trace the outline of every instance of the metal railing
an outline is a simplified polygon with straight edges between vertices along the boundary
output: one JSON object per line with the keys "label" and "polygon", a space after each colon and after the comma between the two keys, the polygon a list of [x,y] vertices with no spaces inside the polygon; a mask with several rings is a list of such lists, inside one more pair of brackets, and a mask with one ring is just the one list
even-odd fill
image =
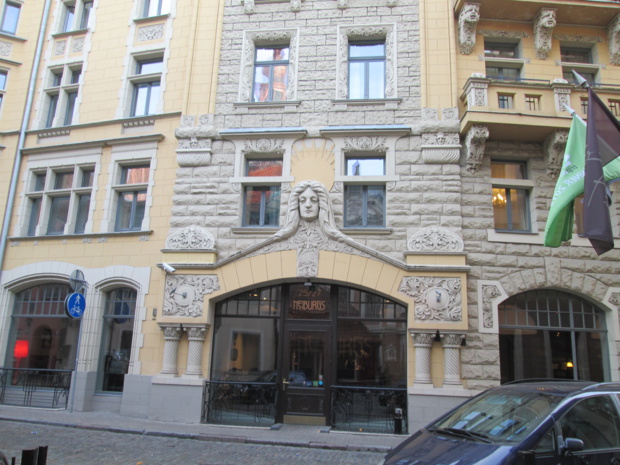
{"label": "metal railing", "polygon": [[67,408],[70,387],[71,383],[72,371],[67,370],[11,368],[0,367],[0,404],[45,408]]}
{"label": "metal railing", "polygon": [[278,397],[278,391],[276,383],[252,382],[206,381],[203,393],[203,401],[202,422],[209,423],[254,426],[272,426],[275,422],[276,408]]}
{"label": "metal railing", "polygon": [[394,434],[407,434],[407,390],[403,388],[375,387],[331,386],[331,426],[336,430]]}

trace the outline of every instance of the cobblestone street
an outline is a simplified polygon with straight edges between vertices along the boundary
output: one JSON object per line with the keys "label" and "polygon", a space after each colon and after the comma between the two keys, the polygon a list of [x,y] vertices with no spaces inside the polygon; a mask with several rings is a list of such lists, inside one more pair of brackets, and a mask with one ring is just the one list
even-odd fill
{"label": "cobblestone street", "polygon": [[191,465],[230,465],[234,464],[273,465],[284,464],[375,465],[381,461],[383,453],[343,451],[313,448],[245,444],[140,435],[17,422],[0,421],[0,449],[8,458],[17,457],[16,464],[20,463],[21,449],[28,449],[49,445],[47,465],[151,465],[168,464]]}

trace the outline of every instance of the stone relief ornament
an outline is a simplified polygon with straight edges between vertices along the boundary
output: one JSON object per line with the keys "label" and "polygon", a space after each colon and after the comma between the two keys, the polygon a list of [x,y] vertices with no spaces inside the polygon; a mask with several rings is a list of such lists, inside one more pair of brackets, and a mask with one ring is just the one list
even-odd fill
{"label": "stone relief ornament", "polygon": [[499,38],[520,39],[529,37],[528,33],[521,31],[509,31],[491,30],[481,29],[477,31],[477,35],[492,38]]}
{"label": "stone relief ornament", "polygon": [[182,115],[180,127],[175,130],[175,136],[178,142],[177,151],[177,162],[180,167],[192,167],[205,166],[209,164],[211,159],[211,153],[212,141],[218,134],[213,123],[213,114],[199,115],[197,122],[195,117],[190,115]]}
{"label": "stone relief ornament", "polygon": [[420,252],[462,252],[464,249],[464,241],[453,232],[445,228],[441,227],[433,226],[421,230],[413,235],[408,241],[407,245],[409,251]]}
{"label": "stone relief ornament", "polygon": [[548,176],[555,179],[558,175],[560,171],[568,137],[568,130],[560,129],[552,132],[552,134],[545,139],[544,148],[546,171]]}
{"label": "stone relief ornament", "polygon": [[242,151],[247,154],[248,153],[267,153],[282,154],[285,152],[284,143],[284,139],[249,139],[244,141],[244,147]]}
{"label": "stone relief ornament", "polygon": [[160,24],[150,25],[138,28],[138,41],[142,42],[161,39],[164,35],[164,24],[162,23]]}
{"label": "stone relief ornament", "polygon": [[54,55],[57,56],[64,55],[66,50],[67,42],[66,40],[59,40],[61,41],[56,41],[54,45]]}
{"label": "stone relief ornament", "polygon": [[610,24],[608,28],[608,40],[609,46],[610,60],[611,64],[616,65],[620,65],[620,14],[618,14]]}
{"label": "stone relief ornament", "polygon": [[73,38],[71,44],[71,53],[79,53],[83,51],[85,42],[85,37],[76,37],[78,38]]}
{"label": "stone relief ornament", "polygon": [[570,105],[570,98],[572,86],[566,80],[562,79],[555,79],[552,85],[554,92],[555,107],[556,111],[563,112],[567,112]]}
{"label": "stone relief ornament", "polygon": [[476,3],[465,3],[459,15],[458,24],[458,28],[459,50],[461,54],[467,55],[471,54],[475,45],[476,37],[476,30],[478,22],[480,18],[479,9],[480,5]]}
{"label": "stone relief ornament", "polygon": [[467,104],[469,108],[480,106],[488,106],[488,80],[483,73],[473,73],[466,84],[465,91],[467,98]]}
{"label": "stone relief ornament", "polygon": [[502,294],[499,288],[495,285],[482,285],[481,288],[482,316],[481,314],[482,322],[482,326],[487,329],[494,328],[495,324],[494,319],[493,306],[493,302],[496,298],[501,296]]}
{"label": "stone relief ornament", "polygon": [[452,107],[450,108],[442,108],[442,117],[444,121],[454,121],[459,119],[459,115],[458,108]]}
{"label": "stone relief ornament", "polygon": [[387,152],[386,137],[375,137],[363,136],[361,137],[349,137],[345,138],[344,151],[361,151],[368,152],[366,151],[377,152]]}
{"label": "stone relief ornament", "polygon": [[422,134],[422,156],[425,163],[430,164],[451,164],[458,163],[460,156],[459,133],[446,133],[440,132],[438,133],[428,133]]}
{"label": "stone relief ornament", "polygon": [[212,234],[204,228],[194,225],[193,225],[174,232],[168,237],[165,244],[165,249],[173,249],[182,250],[186,249],[193,250],[211,250],[215,248],[215,240]]}
{"label": "stone relief ornament", "polygon": [[435,108],[423,108],[422,111],[422,119],[424,120],[433,121],[437,121],[439,120],[438,115],[438,110]]}
{"label": "stone relief ornament", "polygon": [[465,143],[467,152],[467,171],[474,175],[478,171],[483,159],[486,140],[488,139],[489,135],[488,127],[483,125],[475,125],[470,128],[467,134]]}
{"label": "stone relief ornament", "polygon": [[435,321],[444,322],[462,322],[461,287],[461,278],[413,277],[407,277],[402,280],[399,290],[413,299],[415,303],[415,307],[414,316],[416,321],[423,322]]}
{"label": "stone relief ornament", "polygon": [[292,12],[299,12],[301,9],[301,0],[291,0],[290,3],[290,8]]}
{"label": "stone relief ornament", "polygon": [[12,44],[9,42],[4,41],[0,41],[0,56],[2,56],[7,57],[11,55],[12,48]]}
{"label": "stone relief ornament", "polygon": [[247,14],[253,14],[255,11],[255,0],[244,0],[244,13]]}
{"label": "stone relief ornament", "polygon": [[203,304],[204,296],[219,290],[220,288],[218,277],[214,275],[210,276],[198,275],[167,275],[165,289],[165,293],[163,313],[164,316],[177,316],[194,318],[201,317],[203,313]]}
{"label": "stone relief ornament", "polygon": [[533,24],[534,34],[534,41],[537,59],[546,60],[551,49],[553,29],[556,27],[556,10],[543,8],[539,12],[535,19]]}

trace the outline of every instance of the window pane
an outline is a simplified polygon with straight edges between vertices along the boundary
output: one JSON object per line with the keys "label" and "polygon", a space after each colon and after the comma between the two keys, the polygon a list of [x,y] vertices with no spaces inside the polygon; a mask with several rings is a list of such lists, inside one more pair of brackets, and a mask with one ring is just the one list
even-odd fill
{"label": "window pane", "polygon": [[286,101],[288,72],[288,65],[280,65],[274,67],[273,74],[273,84],[272,101]]}
{"label": "window pane", "polygon": [[148,103],[147,114],[151,115],[157,113],[159,105],[160,99],[160,83],[158,82],[151,83],[149,98]]}
{"label": "window pane", "polygon": [[6,88],[7,73],[4,71],[0,71],[0,90],[5,90]]}
{"label": "window pane", "polygon": [[345,226],[363,226],[363,214],[364,212],[363,207],[364,197],[363,186],[357,185],[348,185],[345,189]]}
{"label": "window pane", "polygon": [[272,186],[246,186],[245,191],[243,226],[277,226],[279,223],[280,201],[280,187]]}
{"label": "window pane", "polygon": [[61,197],[53,197],[51,203],[50,214],[47,235],[63,234],[67,220],[70,200],[70,196],[65,196]]}
{"label": "window pane", "polygon": [[89,210],[91,195],[89,194],[85,194],[78,197],[78,210],[76,218],[74,234],[80,234],[84,233],[86,224],[88,219]]}
{"label": "window pane", "polygon": [[530,228],[529,224],[528,193],[526,190],[518,189],[513,189],[509,190],[511,206],[511,218],[512,230],[528,231]]}
{"label": "window pane", "polygon": [[385,44],[381,43],[382,44],[349,44],[349,56],[352,58],[362,58],[381,57],[385,57]]}
{"label": "window pane", "polygon": [[146,197],[146,192],[125,192],[120,194],[117,215],[116,230],[139,230],[144,216]]}
{"label": "window pane", "polygon": [[75,106],[76,101],[78,93],[76,92],[68,92],[67,95],[67,104],[64,121],[64,125],[69,125],[72,123]]}
{"label": "window pane", "polygon": [[75,70],[72,71],[71,78],[71,84],[78,84],[81,74],[82,70],[80,69],[82,68]]}
{"label": "window pane", "polygon": [[58,95],[53,95],[49,97],[49,99],[48,112],[46,120],[46,127],[48,128],[52,126],[56,111],[58,100]]}
{"label": "window pane", "polygon": [[80,25],[80,29],[84,29],[88,27],[88,24],[91,10],[93,5],[93,1],[85,1],[83,5],[82,17],[81,18]]}
{"label": "window pane", "polygon": [[67,172],[65,173],[55,173],[55,179],[54,188],[55,190],[66,189],[70,189],[73,184],[73,172]]}
{"label": "window pane", "polygon": [[150,74],[161,73],[163,70],[163,58],[157,58],[159,59],[139,61],[137,65],[137,74],[141,75],[142,74]]}
{"label": "window pane", "polygon": [[289,47],[283,47],[281,48],[256,48],[256,62],[277,61],[287,61],[289,56]]}
{"label": "window pane", "polygon": [[36,232],[36,228],[38,224],[40,214],[41,204],[41,198],[37,198],[32,200],[31,205],[31,210],[30,214],[28,230],[27,235],[30,236],[34,236]]}
{"label": "window pane", "polygon": [[349,99],[361,99],[365,98],[365,77],[364,73],[365,67],[365,62],[349,62]]}
{"label": "window pane", "polygon": [[566,62],[581,63],[585,63],[589,64],[592,63],[591,50],[586,48],[575,48],[561,47],[561,61]]}
{"label": "window pane", "polygon": [[36,191],[41,191],[45,188],[46,173],[38,173],[34,175],[34,186],[33,190]]}
{"label": "window pane", "polygon": [[73,25],[75,8],[72,6],[66,6],[64,22],[62,31],[65,32],[70,31],[73,29]]}
{"label": "window pane", "polygon": [[526,166],[524,163],[514,162],[500,162],[492,161],[491,166],[491,177],[495,178],[512,179],[526,179]]}
{"label": "window pane", "polygon": [[271,67],[269,66],[257,66],[255,69],[254,82],[253,101],[258,102],[264,102],[269,101],[269,87]]}
{"label": "window pane", "polygon": [[3,15],[2,22],[2,26],[1,30],[8,33],[13,34],[16,32],[20,9],[18,5],[6,3]]}
{"label": "window pane", "polygon": [[369,69],[368,98],[384,98],[385,94],[385,63],[382,61],[378,62],[368,62]]}
{"label": "window pane", "polygon": [[122,168],[121,179],[121,184],[136,184],[147,183],[149,178],[150,166],[128,166]]}
{"label": "window pane", "polygon": [[281,159],[275,160],[255,160],[251,159],[246,161],[246,176],[281,176],[283,163]]}
{"label": "window pane", "polygon": [[499,43],[489,43],[485,42],[485,49],[484,54],[488,57],[514,58],[518,58],[517,48],[517,44]]}
{"label": "window pane", "polygon": [[385,210],[385,191],[384,186],[368,186],[367,215],[366,225],[372,227],[380,227],[384,226]]}
{"label": "window pane", "polygon": [[378,176],[385,175],[385,158],[373,158],[359,157],[361,158],[348,157],[346,161],[347,164],[346,169],[346,175],[353,176]]}
{"label": "window pane", "polygon": [[82,176],[81,187],[92,187],[93,183],[94,171],[93,169],[83,169],[82,172]]}
{"label": "window pane", "polygon": [[[582,400],[570,409],[560,420],[563,438],[575,438],[583,441],[584,451],[599,450],[616,450],[620,445],[620,420],[615,406],[609,396],[598,396]],[[600,456],[606,456],[608,453],[601,453]]]}

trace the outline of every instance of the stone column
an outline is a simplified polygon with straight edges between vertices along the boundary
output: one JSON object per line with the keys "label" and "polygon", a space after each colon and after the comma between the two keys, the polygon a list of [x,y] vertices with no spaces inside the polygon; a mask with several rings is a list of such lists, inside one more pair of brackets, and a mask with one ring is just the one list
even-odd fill
{"label": "stone column", "polygon": [[415,375],[414,384],[431,384],[431,349],[435,334],[428,332],[414,332],[412,329],[411,334],[413,338],[415,350],[415,359],[416,363],[415,368]]}
{"label": "stone column", "polygon": [[161,374],[176,376],[178,373],[177,361],[179,344],[181,338],[182,332],[181,324],[160,324],[159,325],[164,333],[164,349],[163,364]]}
{"label": "stone column", "polygon": [[460,374],[460,350],[462,341],[465,339],[465,335],[456,333],[442,333],[441,336],[442,345],[444,349],[444,385],[462,385]]}
{"label": "stone column", "polygon": [[205,338],[210,325],[199,325],[197,326],[184,326],[183,330],[187,332],[189,345],[188,347],[187,366],[185,376],[202,378],[202,355]]}

